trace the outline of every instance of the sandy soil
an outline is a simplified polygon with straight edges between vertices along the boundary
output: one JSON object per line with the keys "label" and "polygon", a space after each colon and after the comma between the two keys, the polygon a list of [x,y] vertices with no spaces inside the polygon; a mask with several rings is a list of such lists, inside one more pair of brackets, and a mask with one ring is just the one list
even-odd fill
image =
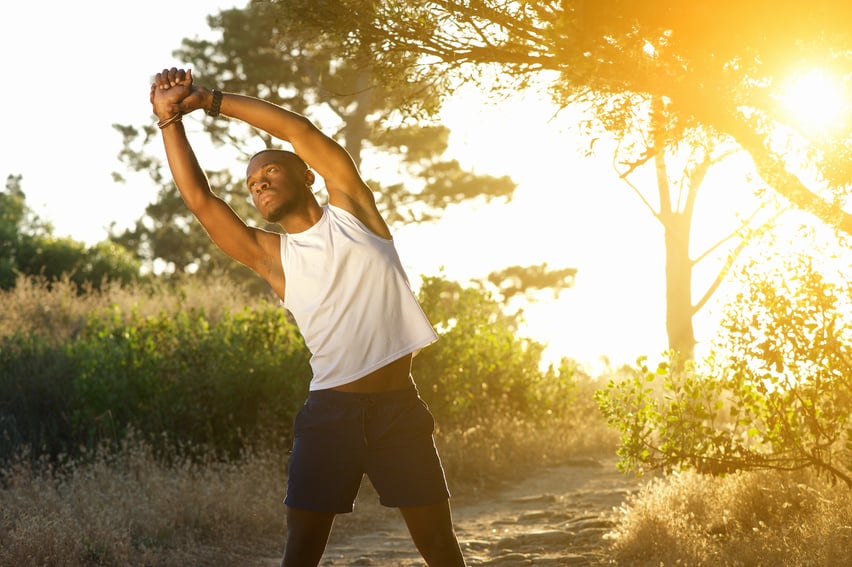
{"label": "sandy soil", "polygon": [[[489,496],[460,498],[453,501],[453,512],[457,533],[469,566],[513,567],[525,565],[546,566],[593,566],[610,565],[606,535],[613,527],[614,512],[629,493],[639,488],[639,481],[616,471],[614,460],[580,459],[542,470]],[[321,566],[421,567],[425,565],[411,541],[398,511],[380,507],[369,483],[365,481],[354,513],[338,517]],[[273,567],[277,560],[262,563],[262,567]]]}

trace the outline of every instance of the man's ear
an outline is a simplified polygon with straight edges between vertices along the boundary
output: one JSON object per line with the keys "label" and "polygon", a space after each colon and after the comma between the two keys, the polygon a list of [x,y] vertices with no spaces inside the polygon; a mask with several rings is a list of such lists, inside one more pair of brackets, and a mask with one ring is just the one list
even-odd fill
{"label": "man's ear", "polygon": [[305,173],[305,182],[308,187],[312,187],[316,179],[316,177],[314,173],[311,169],[307,169]]}

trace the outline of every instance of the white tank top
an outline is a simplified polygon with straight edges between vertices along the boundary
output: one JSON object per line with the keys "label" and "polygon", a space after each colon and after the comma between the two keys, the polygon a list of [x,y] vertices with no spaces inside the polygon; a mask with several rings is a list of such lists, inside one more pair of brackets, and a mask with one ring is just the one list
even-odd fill
{"label": "white tank top", "polygon": [[376,235],[351,214],[335,206],[326,205],[320,220],[305,232],[281,235],[281,258],[285,276],[284,306],[293,316],[311,354],[312,378],[309,390],[328,389],[352,382],[408,354],[415,353],[438,338],[412,291],[393,242]]}

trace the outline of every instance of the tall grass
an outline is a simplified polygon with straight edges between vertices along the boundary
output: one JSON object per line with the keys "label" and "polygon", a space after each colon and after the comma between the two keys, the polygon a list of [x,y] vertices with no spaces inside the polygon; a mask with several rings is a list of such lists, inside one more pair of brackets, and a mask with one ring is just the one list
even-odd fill
{"label": "tall grass", "polygon": [[782,567],[786,566],[845,567],[852,556],[852,492],[810,472],[751,471],[716,477],[690,471],[652,480],[623,506],[618,529],[612,534],[616,564],[641,567],[665,565]]}
{"label": "tall grass", "polygon": [[[285,530],[283,500],[286,483],[286,453],[271,451],[251,452],[227,463],[216,458],[186,458],[177,453],[166,458],[141,439],[130,434],[117,449],[112,447],[79,456],[59,467],[45,462],[39,467],[25,456],[0,473],[0,567],[41,566],[71,567],[144,565],[152,567],[200,566],[233,567],[259,564],[280,553]],[[461,500],[494,489],[502,479],[517,478],[537,467],[549,465],[589,448],[578,424],[565,419],[544,432],[526,424],[508,421],[466,432],[438,432],[437,439],[453,494]],[[614,447],[604,434],[594,451],[612,453]],[[567,430],[575,430],[577,435],[564,435]]]}
{"label": "tall grass", "polygon": [[183,311],[203,311],[210,321],[219,321],[224,314],[260,306],[264,299],[248,292],[224,277],[202,282],[190,277],[168,283],[156,281],[135,286],[106,281],[97,289],[80,289],[68,277],[51,283],[43,279],[20,276],[14,288],[0,291],[0,338],[16,334],[28,335],[33,334],[58,345],[82,331],[90,317],[103,313],[118,312],[127,316],[136,313],[143,317]]}
{"label": "tall grass", "polygon": [[34,467],[29,459],[18,460],[0,473],[0,563],[3,567],[42,566],[58,567],[147,565],[168,567],[182,565],[244,565],[245,556],[259,553],[249,549],[269,550],[282,533],[283,468],[282,455],[253,454],[231,463],[217,460],[187,460],[175,454],[167,466],[144,441],[130,435],[117,451],[112,448],[78,458],[60,468],[49,465]]}

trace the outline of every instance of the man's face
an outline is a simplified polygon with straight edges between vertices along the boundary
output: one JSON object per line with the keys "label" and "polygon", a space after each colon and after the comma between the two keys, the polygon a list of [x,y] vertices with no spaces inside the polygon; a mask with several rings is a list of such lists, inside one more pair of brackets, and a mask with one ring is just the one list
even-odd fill
{"label": "man's face", "polygon": [[247,179],[246,183],[254,205],[267,222],[278,222],[291,210],[299,206],[303,199],[304,193],[309,191],[305,176],[306,168],[295,159],[288,159],[287,155],[274,152],[262,152],[251,159],[247,171]]}

